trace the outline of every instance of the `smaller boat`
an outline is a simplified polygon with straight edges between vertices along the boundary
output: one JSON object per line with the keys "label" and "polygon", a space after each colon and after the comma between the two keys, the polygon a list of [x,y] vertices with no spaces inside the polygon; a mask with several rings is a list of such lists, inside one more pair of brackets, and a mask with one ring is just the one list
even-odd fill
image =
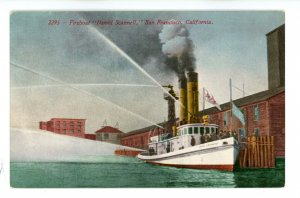
{"label": "smaller boat", "polygon": [[169,137],[169,134],[162,134],[157,136],[151,137],[148,146],[148,151],[139,154],[137,157],[145,162],[165,166],[170,166],[182,168],[205,169],[212,169],[230,171],[234,171],[234,165],[239,153],[239,147],[238,142],[230,132],[225,132],[219,131],[218,125],[212,124],[195,123],[191,124],[187,124],[177,127],[177,135],[174,137]]}

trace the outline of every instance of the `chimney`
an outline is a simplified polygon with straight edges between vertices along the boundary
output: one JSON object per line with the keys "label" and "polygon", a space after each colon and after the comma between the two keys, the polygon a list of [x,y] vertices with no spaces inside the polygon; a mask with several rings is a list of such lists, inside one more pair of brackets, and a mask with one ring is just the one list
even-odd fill
{"label": "chimney", "polygon": [[195,72],[188,72],[187,75],[187,112],[188,110],[187,116],[187,120],[189,124],[192,123],[196,123],[200,120],[197,117],[197,116],[199,109],[199,100],[198,81],[198,74]]}
{"label": "chimney", "polygon": [[188,123],[187,122],[187,80],[185,76],[183,76],[178,79],[179,84],[179,100],[180,104],[179,109],[179,121],[180,125]]}
{"label": "chimney", "polygon": [[285,84],[285,25],[282,25],[277,28],[266,34],[267,38],[267,47],[268,67],[268,88],[271,89],[284,86]]}

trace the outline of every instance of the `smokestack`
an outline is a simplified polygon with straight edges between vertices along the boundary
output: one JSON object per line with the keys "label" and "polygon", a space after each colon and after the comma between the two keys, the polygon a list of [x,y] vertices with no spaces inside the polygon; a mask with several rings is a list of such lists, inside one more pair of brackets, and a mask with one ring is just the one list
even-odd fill
{"label": "smokestack", "polygon": [[187,111],[189,112],[187,118],[188,123],[194,123],[198,122],[199,119],[196,117],[199,110],[199,100],[198,81],[198,74],[195,72],[188,72],[187,75]]}
{"label": "smokestack", "polygon": [[179,78],[178,83],[179,81],[179,100],[181,104],[179,108],[179,121],[180,125],[188,123],[187,122],[187,80],[185,76],[183,74],[183,76]]}

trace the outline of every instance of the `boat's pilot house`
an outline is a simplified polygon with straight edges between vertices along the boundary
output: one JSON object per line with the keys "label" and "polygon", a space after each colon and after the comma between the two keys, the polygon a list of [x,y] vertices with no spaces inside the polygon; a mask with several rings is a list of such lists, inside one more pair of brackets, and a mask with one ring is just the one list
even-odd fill
{"label": "boat's pilot house", "polygon": [[205,125],[203,124],[189,124],[182,126],[178,127],[177,134],[178,135],[172,138],[169,138],[163,134],[162,135],[151,138],[151,142],[149,145],[149,151],[150,153],[154,153],[158,152],[158,154],[161,154],[170,152],[183,149],[189,147],[201,144],[219,139],[219,134],[218,125],[212,124]]}
{"label": "boat's pilot house", "polygon": [[177,135],[180,136],[190,134],[190,135],[195,134],[200,135],[211,134],[215,133],[217,135],[219,134],[218,127],[217,125],[210,125],[204,126],[206,125],[201,126],[197,125],[186,125],[178,129]]}

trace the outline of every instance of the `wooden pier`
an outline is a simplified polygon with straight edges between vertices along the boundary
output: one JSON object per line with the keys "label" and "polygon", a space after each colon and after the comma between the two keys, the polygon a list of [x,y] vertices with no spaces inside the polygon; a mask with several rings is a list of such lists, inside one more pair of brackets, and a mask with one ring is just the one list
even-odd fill
{"label": "wooden pier", "polygon": [[242,142],[239,156],[239,160],[240,168],[274,168],[275,166],[274,144],[274,136],[251,136],[247,138],[245,142]]}
{"label": "wooden pier", "polygon": [[142,152],[143,151],[136,150],[120,149],[116,150],[115,150],[114,154],[117,155],[127,156],[136,157],[138,154]]}

